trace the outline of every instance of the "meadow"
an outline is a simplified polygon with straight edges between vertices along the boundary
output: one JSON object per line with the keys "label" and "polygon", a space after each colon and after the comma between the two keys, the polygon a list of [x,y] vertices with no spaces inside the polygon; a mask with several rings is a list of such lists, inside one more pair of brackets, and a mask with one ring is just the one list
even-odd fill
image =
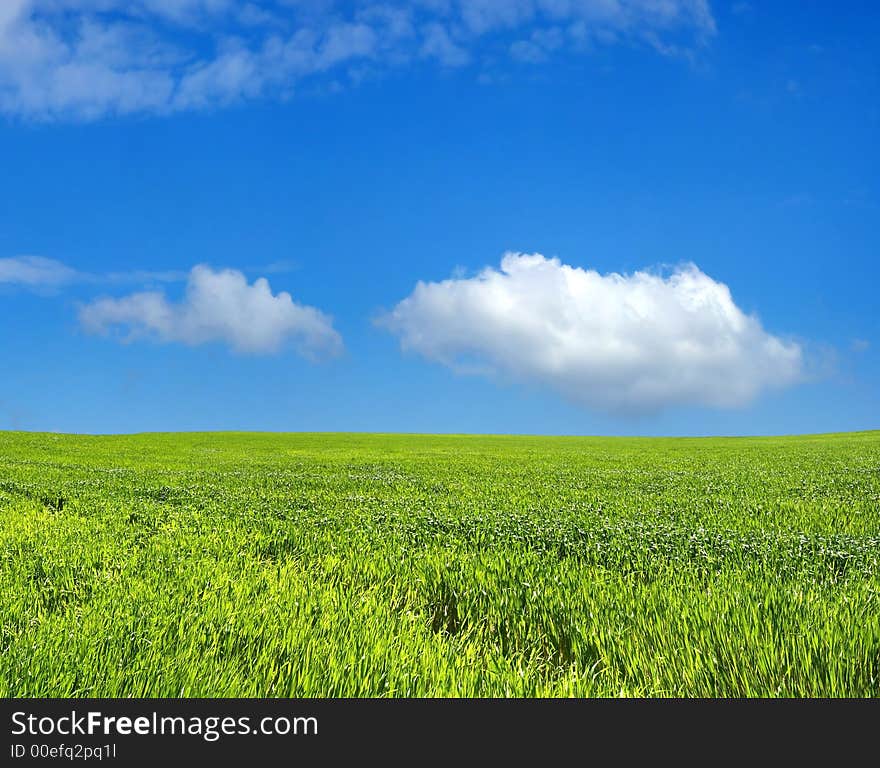
{"label": "meadow", "polygon": [[880,432],[797,437],[684,439],[223,433],[86,436],[0,432],[0,696],[75,697],[650,696],[879,696],[880,692]]}

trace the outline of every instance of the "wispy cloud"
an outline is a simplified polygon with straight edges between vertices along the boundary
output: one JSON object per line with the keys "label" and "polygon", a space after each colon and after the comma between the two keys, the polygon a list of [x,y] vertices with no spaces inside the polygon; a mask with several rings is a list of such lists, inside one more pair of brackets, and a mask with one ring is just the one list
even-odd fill
{"label": "wispy cloud", "polygon": [[60,261],[42,256],[22,255],[12,257],[0,258],[0,285],[4,284],[38,290],[52,290],[76,284],[162,283],[178,282],[186,279],[189,273],[175,270],[159,271],[138,270],[104,273],[93,273],[76,269]]}
{"label": "wispy cloud", "polygon": [[267,280],[261,277],[250,284],[241,272],[234,270],[215,270],[200,264],[189,275],[184,298],[179,302],[170,301],[163,292],[155,291],[138,292],[119,298],[104,297],[82,306],[79,313],[80,324],[88,333],[114,335],[124,342],[146,337],[162,343],[176,342],[192,346],[215,342],[228,344],[235,351],[254,354],[268,354],[276,352],[289,342],[300,354],[313,359],[338,354],[342,349],[342,339],[333,326],[331,318],[316,308],[296,303],[286,291],[273,294]]}
{"label": "wispy cloud", "polygon": [[613,412],[646,412],[682,403],[734,408],[746,404],[764,390],[792,385],[803,377],[804,361],[800,346],[767,333],[755,317],[745,314],[734,302],[727,286],[710,278],[693,265],[685,265],[666,277],[646,272],[602,275],[535,254],[507,253],[498,269],[487,268],[473,278],[458,277],[440,282],[419,282],[413,292],[377,322],[400,338],[401,347],[462,372],[514,378],[550,387],[576,403]]}
{"label": "wispy cloud", "polygon": [[84,281],[99,283],[167,283],[181,282],[187,279],[188,272],[180,270],[153,271],[149,270],[131,270],[133,271],[112,272],[101,274],[90,274],[84,275]]}
{"label": "wispy cloud", "polygon": [[79,273],[61,262],[45,257],[25,255],[0,259],[0,285],[5,284],[23,286],[31,288],[55,288],[73,282],[78,279]]}
{"label": "wispy cloud", "polygon": [[158,113],[217,107],[247,99],[287,96],[309,78],[353,79],[365,63],[380,71],[431,58],[446,67],[463,67],[504,51],[523,61],[538,62],[557,50],[585,51],[596,46],[625,42],[647,45],[662,53],[676,54],[703,45],[715,32],[715,22],[707,0],[429,0],[344,3],[336,0],[256,0],[246,3],[229,0],[4,0],[0,5],[0,112],[37,119],[95,119],[109,114]]}

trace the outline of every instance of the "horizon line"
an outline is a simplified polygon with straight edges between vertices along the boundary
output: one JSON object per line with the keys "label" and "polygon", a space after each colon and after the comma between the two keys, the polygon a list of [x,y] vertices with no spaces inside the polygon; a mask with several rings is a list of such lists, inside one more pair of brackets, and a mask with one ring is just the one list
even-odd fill
{"label": "horizon line", "polygon": [[166,430],[152,430],[128,432],[72,432],[45,430],[18,430],[0,429],[0,435],[42,435],[60,437],[128,437],[178,435],[212,435],[321,436],[346,436],[350,435],[386,437],[441,437],[486,438],[498,437],[517,438],[621,439],[663,440],[668,439],[723,439],[824,437],[880,433],[880,427],[870,429],[806,433],[689,434],[649,435],[557,433],[503,432],[492,433],[474,432],[394,432],[359,430],[255,430],[221,429],[170,431]]}

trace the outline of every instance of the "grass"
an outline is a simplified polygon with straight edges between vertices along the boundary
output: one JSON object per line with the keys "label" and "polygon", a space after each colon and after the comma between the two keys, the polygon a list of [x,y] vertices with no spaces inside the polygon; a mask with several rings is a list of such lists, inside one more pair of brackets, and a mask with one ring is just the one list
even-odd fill
{"label": "grass", "polygon": [[0,432],[0,696],[214,696],[327,697],[390,696],[880,696],[880,431],[854,434],[776,438],[662,439],[279,434],[164,434],[100,437]]}

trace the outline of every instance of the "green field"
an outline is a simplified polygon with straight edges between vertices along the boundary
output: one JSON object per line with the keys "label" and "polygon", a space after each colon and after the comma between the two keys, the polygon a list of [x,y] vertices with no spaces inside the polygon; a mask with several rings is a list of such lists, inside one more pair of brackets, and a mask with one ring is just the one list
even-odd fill
{"label": "green field", "polygon": [[2,696],[223,696],[320,697],[387,696],[876,696],[880,694],[880,432],[788,438],[660,439],[214,433],[98,437],[6,432],[0,436],[0,688]]}

